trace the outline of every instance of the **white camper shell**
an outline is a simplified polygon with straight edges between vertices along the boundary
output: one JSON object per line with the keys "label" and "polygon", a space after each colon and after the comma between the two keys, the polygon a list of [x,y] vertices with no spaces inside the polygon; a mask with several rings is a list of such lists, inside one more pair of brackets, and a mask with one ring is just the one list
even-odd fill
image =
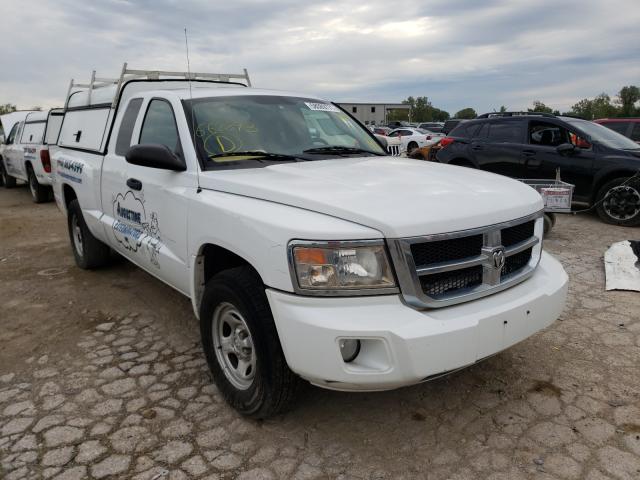
{"label": "white camper shell", "polygon": [[72,83],[59,141],[52,156],[55,200],[66,215],[72,252],[79,268],[97,268],[109,262],[111,249],[191,299],[209,368],[222,394],[240,413],[260,419],[281,412],[291,404],[300,377],[323,388],[358,391],[391,389],[418,383],[474,363],[507,348],[551,324],[564,308],[568,278],[559,262],[542,250],[543,201],[537,192],[521,182],[477,170],[389,156],[368,130],[335,103],[300,93],[255,89],[223,82],[239,78],[249,87],[248,76],[179,73],[130,71],[125,66],[119,79],[93,79],[80,90]]}
{"label": "white camper shell", "polygon": [[28,182],[34,202],[41,203],[52,199],[51,180],[51,167],[49,146],[56,144],[64,114],[63,109],[52,109],[48,111],[31,111],[26,113],[21,120],[14,122],[6,138],[0,154],[0,164],[3,184],[8,188],[15,186],[17,180]]}

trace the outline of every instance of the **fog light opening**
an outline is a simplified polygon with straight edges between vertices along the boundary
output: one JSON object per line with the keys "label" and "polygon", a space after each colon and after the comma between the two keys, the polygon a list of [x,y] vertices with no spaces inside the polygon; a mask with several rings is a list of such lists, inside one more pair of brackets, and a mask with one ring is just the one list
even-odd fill
{"label": "fog light opening", "polygon": [[344,362],[349,363],[356,359],[360,352],[361,348],[361,344],[360,340],[356,339],[340,339],[339,342],[340,351]]}

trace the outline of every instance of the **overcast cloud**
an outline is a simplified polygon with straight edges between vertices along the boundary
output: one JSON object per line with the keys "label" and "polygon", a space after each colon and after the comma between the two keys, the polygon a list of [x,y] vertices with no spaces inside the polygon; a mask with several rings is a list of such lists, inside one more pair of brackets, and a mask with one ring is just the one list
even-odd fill
{"label": "overcast cloud", "polygon": [[543,0],[530,1],[476,0],[353,0],[314,2],[286,0],[156,0],[129,1],[125,0],[2,0],[2,60],[0,64],[0,103],[12,102],[25,109],[37,104],[46,107],[61,105],[70,78],[87,81],[93,68],[102,76],[117,76],[124,61],[132,68],[186,70],[183,27],[189,28],[192,71],[239,71],[246,66],[255,86],[308,92],[336,101],[399,101],[408,96],[428,96],[433,104],[452,113],[468,105],[483,113],[505,105],[511,109],[523,109],[536,98],[559,110],[567,110],[575,101],[605,91],[614,96],[622,85],[640,85],[640,3],[636,0],[577,1]]}

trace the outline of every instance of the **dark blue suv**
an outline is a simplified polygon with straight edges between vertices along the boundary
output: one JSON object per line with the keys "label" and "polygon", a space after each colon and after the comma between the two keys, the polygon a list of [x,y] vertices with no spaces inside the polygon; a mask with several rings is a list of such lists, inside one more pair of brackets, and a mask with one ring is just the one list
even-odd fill
{"label": "dark blue suv", "polygon": [[541,179],[555,179],[556,169],[560,167],[562,180],[575,185],[574,202],[593,206],[605,222],[628,226],[640,225],[640,146],[629,139],[607,128],[592,122],[577,118],[525,112],[509,112],[481,115],[476,119],[460,124],[441,141],[441,148],[436,157],[439,162],[481,169],[516,178]]}

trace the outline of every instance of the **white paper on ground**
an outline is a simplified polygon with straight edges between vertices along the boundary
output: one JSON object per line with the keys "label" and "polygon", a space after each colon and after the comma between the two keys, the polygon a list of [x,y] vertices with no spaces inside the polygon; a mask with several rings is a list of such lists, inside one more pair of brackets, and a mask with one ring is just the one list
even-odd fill
{"label": "white paper on ground", "polygon": [[606,278],[606,290],[627,290],[640,291],[640,259],[638,255],[640,252],[640,242],[627,240],[613,244],[605,253],[604,257]]}

